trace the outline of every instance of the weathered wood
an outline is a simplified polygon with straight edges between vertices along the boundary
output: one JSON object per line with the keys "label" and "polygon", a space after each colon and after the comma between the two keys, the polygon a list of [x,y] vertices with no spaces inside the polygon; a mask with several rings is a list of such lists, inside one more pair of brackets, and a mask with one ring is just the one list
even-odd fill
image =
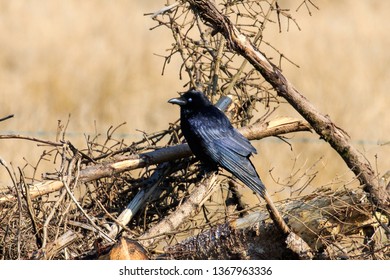
{"label": "weathered wood", "polygon": [[55,240],[54,241],[47,244],[46,249],[41,249],[34,253],[34,258],[37,259],[41,259],[46,260],[51,259],[59,252],[63,249],[69,246],[79,238],[81,238],[81,235],[71,230],[67,230],[64,234],[60,236]]}
{"label": "weathered wood", "polygon": [[[290,228],[309,244],[312,250],[316,253],[315,258],[353,258],[363,252],[367,247],[364,242],[366,237],[361,229],[367,226],[372,226],[380,230],[380,226],[372,215],[372,206],[366,198],[364,193],[349,190],[345,190],[335,193],[329,190],[290,200],[277,203],[279,209]],[[203,259],[207,258],[218,259],[286,259],[298,258],[291,251],[286,248],[285,238],[273,225],[266,210],[265,209],[223,224],[217,225],[195,236],[189,238],[177,244],[165,248],[165,254],[158,258],[183,259]],[[337,241],[344,240],[347,246],[351,246],[347,255],[341,254],[343,248],[325,256],[321,252],[335,245]],[[378,235],[385,239],[386,235],[378,231]],[[382,245],[386,245],[387,240],[382,240]],[[353,239],[357,235],[361,237]]]}
{"label": "weathered wood", "polygon": [[137,242],[124,237],[121,237],[107,254],[101,256],[97,259],[104,260],[148,260],[149,258],[145,249],[139,244]]}

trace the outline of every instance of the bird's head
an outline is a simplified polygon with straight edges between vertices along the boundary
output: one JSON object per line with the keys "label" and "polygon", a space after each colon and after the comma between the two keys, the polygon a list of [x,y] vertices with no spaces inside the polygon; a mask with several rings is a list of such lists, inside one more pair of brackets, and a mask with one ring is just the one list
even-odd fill
{"label": "bird's head", "polygon": [[211,105],[211,103],[203,93],[192,89],[186,92],[179,97],[168,100],[169,103],[179,105],[181,108],[189,110],[197,110],[207,106]]}

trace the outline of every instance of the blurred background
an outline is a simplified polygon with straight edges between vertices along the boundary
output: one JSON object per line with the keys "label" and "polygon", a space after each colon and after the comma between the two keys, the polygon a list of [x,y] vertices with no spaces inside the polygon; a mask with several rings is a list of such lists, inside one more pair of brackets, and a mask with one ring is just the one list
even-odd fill
{"label": "blurred background", "polygon": [[[119,138],[123,136],[128,144],[141,138],[143,131],[148,133],[165,129],[179,117],[179,109],[165,102],[183,89],[184,80],[179,79],[180,60],[172,59],[161,76],[164,60],[161,56],[166,55],[172,41],[169,30],[162,28],[149,30],[157,24],[145,13],[155,12],[164,6],[164,1],[37,0],[0,0],[0,117],[15,113],[14,118],[0,123],[0,134],[19,134],[55,141],[58,121],[66,123],[70,114],[67,137],[77,148],[85,148],[85,135],[105,134],[108,128],[126,122],[115,134]],[[291,16],[297,20],[301,31],[291,21],[289,27],[285,21],[279,33],[277,23],[269,24],[264,34],[264,39],[301,67],[298,68],[284,60],[282,64],[284,75],[323,113],[328,114],[335,123],[349,133],[352,142],[371,163],[374,169],[381,175],[390,169],[390,126],[389,93],[390,83],[389,20],[390,2],[377,0],[313,1],[321,10],[311,7],[311,17],[305,6],[298,7],[301,1],[279,1],[281,7],[290,9]],[[291,146],[274,137],[253,142],[260,153],[254,158],[254,162],[267,185],[284,196],[303,187],[337,186],[356,183],[351,173],[336,153],[315,134],[299,133],[289,139]],[[0,157],[15,168],[36,163],[45,148],[31,142],[19,140],[0,140]],[[279,116],[299,117],[287,104],[283,104],[271,118]],[[9,178],[1,167],[0,172],[0,185],[8,184]],[[272,49],[264,47],[265,54],[278,60],[278,54]],[[260,107],[258,115],[265,114]]]}

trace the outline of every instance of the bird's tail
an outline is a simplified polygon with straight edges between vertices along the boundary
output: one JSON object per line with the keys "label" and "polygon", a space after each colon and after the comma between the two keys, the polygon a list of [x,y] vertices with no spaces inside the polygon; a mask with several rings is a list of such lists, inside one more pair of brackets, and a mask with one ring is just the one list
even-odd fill
{"label": "bird's tail", "polygon": [[245,162],[250,164],[244,164],[240,165],[240,172],[234,172],[233,174],[241,181],[253,191],[260,195],[263,199],[265,194],[266,190],[265,186],[261,180],[255,168],[249,159]]}

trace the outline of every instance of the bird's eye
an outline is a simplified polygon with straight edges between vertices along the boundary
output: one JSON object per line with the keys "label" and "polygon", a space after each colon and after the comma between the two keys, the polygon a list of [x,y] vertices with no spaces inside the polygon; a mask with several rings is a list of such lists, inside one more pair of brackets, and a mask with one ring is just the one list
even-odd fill
{"label": "bird's eye", "polygon": [[188,102],[192,102],[192,98],[188,98]]}

